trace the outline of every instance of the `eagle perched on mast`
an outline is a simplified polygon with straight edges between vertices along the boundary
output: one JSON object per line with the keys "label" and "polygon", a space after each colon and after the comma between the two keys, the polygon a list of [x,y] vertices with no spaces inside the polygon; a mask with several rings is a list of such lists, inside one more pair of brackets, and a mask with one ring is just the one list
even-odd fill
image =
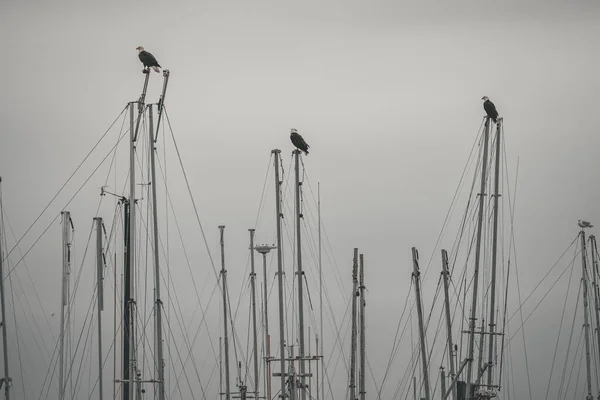
{"label": "eagle perched on mast", "polygon": [[482,99],[484,101],[483,104],[484,109],[489,117],[495,122],[493,123],[497,123],[497,119],[499,115],[494,104],[491,102],[487,96],[483,96]]}
{"label": "eagle perched on mast", "polygon": [[290,136],[291,141],[295,147],[302,151],[307,155],[308,155],[308,148],[310,147],[305,141],[302,137],[297,131],[296,129],[291,129]]}
{"label": "eagle perched on mast", "polygon": [[160,68],[162,68],[158,63],[155,57],[150,53],[144,50],[145,47],[139,46],[135,49],[139,52],[138,56],[140,60],[144,66],[143,73],[147,73],[149,72],[148,68],[152,68],[155,72],[160,73]]}

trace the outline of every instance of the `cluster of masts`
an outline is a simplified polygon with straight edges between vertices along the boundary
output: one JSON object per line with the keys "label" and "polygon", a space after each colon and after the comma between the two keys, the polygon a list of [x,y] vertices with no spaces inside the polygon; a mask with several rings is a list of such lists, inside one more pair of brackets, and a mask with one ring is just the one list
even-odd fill
{"label": "cluster of masts", "polygon": [[[322,338],[315,357],[306,353],[303,320],[303,279],[301,243],[301,226],[299,160],[302,151],[306,156],[310,147],[296,129],[290,129],[290,141],[299,150],[294,151],[296,167],[296,223],[299,333],[298,344],[300,354],[294,355],[293,346],[289,357],[284,332],[283,270],[281,248],[281,209],[279,169],[279,150],[273,150],[275,170],[276,192],[277,244],[253,245],[254,229],[250,229],[251,273],[255,355],[257,351],[256,308],[256,297],[254,263],[254,250],[263,256],[263,272],[266,278],[266,256],[273,250],[277,250],[277,275],[279,287],[279,359],[270,356],[270,341],[267,304],[267,285],[264,286],[264,299],[267,353],[265,357],[266,378],[265,396],[272,400],[271,376],[281,377],[279,397],[306,400],[311,395],[305,380],[313,375],[306,370],[306,362],[322,359]],[[484,195],[479,197],[480,202],[473,296],[468,356],[454,371],[456,356],[451,334],[447,279],[449,274],[447,253],[442,249],[443,276],[446,282],[445,291],[448,328],[448,349],[451,368],[449,376],[451,380],[447,388],[442,378],[443,399],[451,396],[456,400],[460,373],[467,367],[466,392],[473,393],[471,386],[494,389],[499,387],[492,384],[492,362],[493,340],[489,340],[489,361],[478,371],[476,380],[472,381],[473,370],[477,291]],[[365,398],[364,363],[365,350],[364,283],[363,258],[361,253],[359,262],[358,249],[354,249],[353,282],[353,315],[350,386],[352,400]],[[136,366],[135,337],[133,318],[135,307],[132,272],[126,270],[124,305],[123,380],[122,400],[133,400],[135,393],[141,394],[141,378]],[[142,96],[137,103],[139,112],[137,124],[134,129],[134,102],[130,103],[131,111],[131,150],[130,200],[135,200],[134,151],[150,70],[160,73],[161,66],[153,55],[138,46],[139,58],[144,66],[143,73],[147,75]],[[165,400],[161,318],[162,305],[158,283],[160,279],[157,245],[155,249],[156,297],[156,309],[157,379],[147,381],[159,384],[158,399]],[[413,276],[416,291],[423,373],[423,383],[426,399],[431,400],[428,372],[428,356],[425,339],[420,291],[418,252],[413,248]],[[223,301],[224,312],[225,388],[220,392],[228,400],[233,397],[229,386],[228,343],[228,312],[223,232],[225,226],[220,226],[221,238]],[[126,231],[126,268],[132,268],[134,261],[135,207],[125,207]],[[496,178],[494,200],[494,238],[490,316],[491,322],[495,321],[494,286],[496,260],[499,153],[496,157]],[[102,269],[104,265],[102,250],[102,219],[97,216],[98,274],[98,321],[99,337],[101,332],[101,312],[103,308],[102,289]],[[63,282],[68,282],[67,278],[70,262],[70,232],[71,222],[69,214],[66,210],[63,214]],[[501,121],[497,109],[487,96],[482,96],[483,107],[487,114],[484,161],[482,165],[486,165],[490,119],[499,126]],[[254,391],[250,392],[242,381],[239,385],[239,398],[260,398],[258,379],[258,357],[254,356]],[[8,399],[9,381],[6,357],[6,325],[2,324],[5,361],[5,377],[0,379],[0,387],[4,387]],[[582,245],[585,253],[585,229],[594,227],[591,223],[580,218],[577,223],[581,230]],[[62,360],[59,371],[59,400],[65,399]],[[153,184],[154,242],[157,241],[156,190]],[[591,395],[591,384],[589,350],[589,333],[586,329],[588,380],[588,391]],[[165,82],[159,104],[159,124],[168,78],[168,70],[164,70]],[[489,398],[497,396],[491,390],[483,390],[478,393],[479,398]],[[109,192],[102,186],[101,195],[110,194],[119,197],[128,206],[128,198]],[[280,363],[280,372],[271,374],[271,365],[274,361]],[[360,367],[356,368],[357,342],[360,338]],[[153,157],[154,130],[150,121],[151,141],[150,152]],[[0,294],[2,298],[2,314],[4,315],[4,289],[0,282]],[[482,174],[481,195],[485,192],[485,169]],[[99,393],[102,400],[102,381],[100,364]],[[480,384],[486,369],[488,374],[487,384]],[[156,180],[154,173],[154,160],[152,156],[152,183]],[[493,322],[488,335],[504,335],[494,332]],[[300,370],[298,374],[294,369],[294,362],[299,362]],[[360,374],[357,394],[356,375],[357,370]],[[102,348],[99,340],[99,360],[102,359]],[[0,252],[0,276],[2,273],[2,256]],[[324,390],[316,398],[325,399]],[[360,298],[360,310],[357,310],[357,298]],[[584,255],[583,268],[586,276],[586,264]],[[586,310],[585,326],[589,327]],[[598,345],[600,349],[600,332],[598,332]],[[67,300],[63,300],[63,307],[67,305]],[[321,368],[321,380],[325,377]],[[65,336],[61,332],[61,342]]]}

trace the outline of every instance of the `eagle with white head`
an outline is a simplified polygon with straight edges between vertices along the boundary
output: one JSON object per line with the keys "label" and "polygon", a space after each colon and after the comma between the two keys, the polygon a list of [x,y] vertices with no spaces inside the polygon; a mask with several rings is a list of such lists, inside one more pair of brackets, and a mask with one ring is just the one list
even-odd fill
{"label": "eagle with white head", "polygon": [[152,68],[155,72],[160,73],[160,68],[162,68],[154,56],[150,53],[144,50],[144,47],[139,46],[135,49],[139,51],[138,56],[140,60],[144,66],[143,73],[148,73],[149,69],[147,68]]}
{"label": "eagle with white head", "polygon": [[497,119],[499,115],[494,104],[489,100],[488,96],[483,96],[482,98],[483,102],[483,107],[489,117],[495,122],[493,123],[497,123]]}

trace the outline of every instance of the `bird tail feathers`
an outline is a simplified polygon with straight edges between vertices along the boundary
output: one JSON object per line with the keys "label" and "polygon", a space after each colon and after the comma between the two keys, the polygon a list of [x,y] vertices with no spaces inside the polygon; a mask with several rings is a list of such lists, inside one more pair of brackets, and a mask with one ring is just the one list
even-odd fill
{"label": "bird tail feathers", "polygon": [[152,67],[155,72],[160,73],[160,69],[158,67],[154,66]]}

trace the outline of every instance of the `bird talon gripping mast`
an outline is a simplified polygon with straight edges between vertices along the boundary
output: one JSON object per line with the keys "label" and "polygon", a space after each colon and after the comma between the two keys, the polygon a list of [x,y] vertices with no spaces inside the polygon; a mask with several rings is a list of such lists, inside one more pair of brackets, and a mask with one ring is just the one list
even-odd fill
{"label": "bird talon gripping mast", "polygon": [[[128,199],[124,198],[126,227],[125,232],[124,276],[123,317],[122,378],[119,382],[123,384],[122,393],[122,400],[132,400],[141,398],[143,383],[152,383],[158,385],[158,400],[165,400],[163,347],[162,332],[162,302],[160,292],[159,246],[154,245],[155,298],[155,327],[154,338],[156,346],[155,369],[156,379],[144,380],[137,366],[136,355],[135,313],[136,307],[134,279],[135,263],[135,242],[136,200],[135,196],[136,178],[135,170],[136,148],[141,118],[147,109],[149,121],[148,127],[151,177],[153,220],[153,240],[156,245],[158,238],[157,200],[156,185],[155,160],[155,143],[160,127],[169,75],[169,70],[162,71],[164,79],[161,96],[158,104],[158,122],[155,129],[153,125],[153,104],[144,104],[150,76],[149,67],[158,73],[161,67],[153,56],[141,47],[137,48],[140,60],[144,65],[145,78],[142,92],[138,101],[129,103],[130,119],[130,191]],[[137,121],[134,122],[134,109],[136,102],[138,110]]]}

